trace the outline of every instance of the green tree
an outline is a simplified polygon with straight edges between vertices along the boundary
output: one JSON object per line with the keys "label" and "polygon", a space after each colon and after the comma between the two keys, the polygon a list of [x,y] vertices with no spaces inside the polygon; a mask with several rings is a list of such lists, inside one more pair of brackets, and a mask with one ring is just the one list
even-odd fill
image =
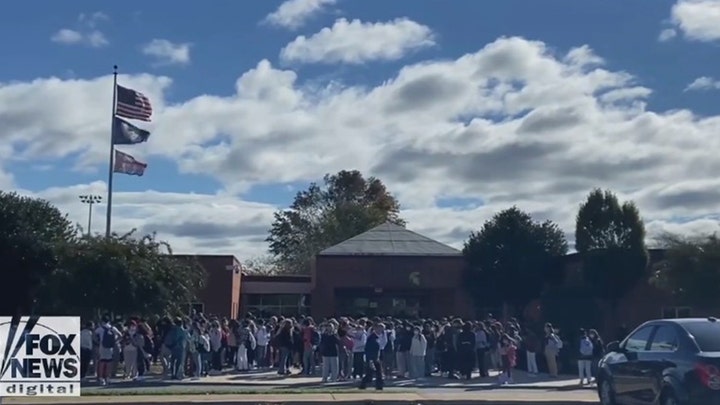
{"label": "green tree", "polygon": [[535,222],[530,215],[513,206],[496,214],[493,218],[486,222],[480,231],[472,233],[465,245],[463,251],[468,267],[468,287],[478,303],[485,306],[494,306],[506,303],[512,306],[517,313],[521,313],[526,305],[534,299],[539,298],[546,283],[560,281],[562,271],[560,258],[567,253],[568,245],[563,233],[559,227],[551,221]]}
{"label": "green tree", "polygon": [[664,260],[655,270],[651,280],[660,287],[673,294],[680,304],[698,308],[717,309],[720,305],[720,296],[716,288],[720,283],[720,240],[715,234],[703,236],[693,237],[684,237],[676,235],[665,235],[661,240],[661,246],[666,249]]}
{"label": "green tree", "polygon": [[593,295],[593,291],[585,284],[579,285],[554,285],[544,291],[541,299],[542,305],[542,314],[544,319],[552,321],[553,326],[565,331],[569,331],[574,332],[581,328],[598,328],[598,325],[602,325],[602,313],[596,300]]}
{"label": "green tree", "polygon": [[283,269],[276,261],[274,257],[267,255],[262,255],[245,260],[242,264],[243,271],[255,275],[275,275],[284,273]]}
{"label": "green tree", "polygon": [[372,177],[366,178],[358,171],[342,171],[333,175],[327,174],[323,180],[323,185],[312,183],[307,190],[298,192],[289,209],[277,211],[267,239],[269,250],[281,267],[291,273],[309,273],[314,256],[320,251],[388,221],[404,226],[404,222],[399,216],[400,204],[379,179]]}
{"label": "green tree", "polygon": [[647,275],[648,254],[645,242],[645,228],[637,208],[633,202],[625,202],[620,204],[616,196],[609,190],[594,189],[588,196],[585,202],[580,207],[576,220],[576,249],[581,256],[583,265],[583,277],[588,286],[592,289],[594,296],[607,302],[615,309],[618,302]]}
{"label": "green tree", "polygon": [[197,262],[175,258],[169,245],[155,239],[154,234],[136,238],[130,233],[122,236],[113,235],[109,238],[101,237],[88,237],[62,246],[59,270],[53,275],[42,298],[41,304],[45,310],[54,313],[93,315],[100,312],[147,315],[169,312],[174,313],[185,312],[189,303],[195,301],[196,294],[204,287],[206,273]]}
{"label": "green tree", "polygon": [[76,232],[69,220],[55,207],[44,200],[20,196],[14,193],[7,193],[0,191],[0,267],[5,286],[0,294],[0,314],[7,315],[19,313],[27,314],[31,312],[34,304],[34,298],[43,281],[53,273],[57,267],[58,261],[57,245],[74,239]]}

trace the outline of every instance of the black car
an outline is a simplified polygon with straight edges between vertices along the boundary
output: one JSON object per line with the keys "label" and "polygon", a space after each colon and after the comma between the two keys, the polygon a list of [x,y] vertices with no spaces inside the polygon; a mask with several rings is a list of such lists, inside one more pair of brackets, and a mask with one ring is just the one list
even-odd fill
{"label": "black car", "polygon": [[601,403],[605,405],[720,405],[720,322],[715,318],[659,319],[647,322],[638,327],[621,342],[612,342],[607,345],[607,354],[600,360],[597,384]]}

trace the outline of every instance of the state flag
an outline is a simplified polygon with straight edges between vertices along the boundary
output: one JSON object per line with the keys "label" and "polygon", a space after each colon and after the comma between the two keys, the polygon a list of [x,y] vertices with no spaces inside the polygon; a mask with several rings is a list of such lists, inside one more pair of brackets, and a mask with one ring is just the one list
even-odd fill
{"label": "state flag", "polygon": [[113,132],[112,134],[113,144],[118,145],[128,145],[142,143],[147,141],[150,135],[150,132],[137,127],[118,117],[113,117]]}

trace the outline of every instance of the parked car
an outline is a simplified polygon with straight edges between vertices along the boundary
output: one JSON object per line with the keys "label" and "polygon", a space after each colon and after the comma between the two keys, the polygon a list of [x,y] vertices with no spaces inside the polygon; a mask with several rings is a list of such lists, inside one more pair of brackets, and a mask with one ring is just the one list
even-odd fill
{"label": "parked car", "polygon": [[598,394],[603,405],[720,405],[720,322],[715,318],[685,318],[648,321],[634,330],[621,342],[612,342],[607,345],[607,354],[600,360],[597,378]]}

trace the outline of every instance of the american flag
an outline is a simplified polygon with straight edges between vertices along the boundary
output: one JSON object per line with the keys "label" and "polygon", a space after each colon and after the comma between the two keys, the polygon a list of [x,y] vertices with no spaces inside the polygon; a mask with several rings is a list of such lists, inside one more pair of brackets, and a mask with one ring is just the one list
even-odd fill
{"label": "american flag", "polygon": [[149,122],[152,114],[152,107],[150,101],[143,93],[117,85],[117,101],[115,114],[121,117]]}

